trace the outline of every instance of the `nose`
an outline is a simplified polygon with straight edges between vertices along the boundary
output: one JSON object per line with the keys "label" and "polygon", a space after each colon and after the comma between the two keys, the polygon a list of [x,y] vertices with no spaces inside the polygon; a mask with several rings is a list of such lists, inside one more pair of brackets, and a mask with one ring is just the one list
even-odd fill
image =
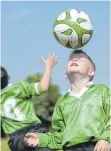
{"label": "nose", "polygon": [[71,61],[76,62],[77,62],[77,58],[75,58]]}

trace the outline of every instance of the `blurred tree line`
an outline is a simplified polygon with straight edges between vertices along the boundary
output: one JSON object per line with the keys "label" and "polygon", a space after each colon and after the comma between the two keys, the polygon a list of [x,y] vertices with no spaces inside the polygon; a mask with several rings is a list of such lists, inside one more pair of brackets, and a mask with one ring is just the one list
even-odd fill
{"label": "blurred tree line", "polygon": [[[38,96],[34,96],[32,99],[35,109],[36,114],[42,122],[42,125],[49,130],[51,126],[51,118],[54,108],[55,104],[57,100],[60,95],[60,91],[59,86],[51,83],[51,84],[47,92],[44,92],[42,95]],[[41,73],[37,73],[37,74],[27,76],[26,79],[26,81],[30,83],[35,82],[39,82],[42,76],[42,74]],[[1,127],[1,136],[2,138],[6,136],[3,130],[2,125]]]}

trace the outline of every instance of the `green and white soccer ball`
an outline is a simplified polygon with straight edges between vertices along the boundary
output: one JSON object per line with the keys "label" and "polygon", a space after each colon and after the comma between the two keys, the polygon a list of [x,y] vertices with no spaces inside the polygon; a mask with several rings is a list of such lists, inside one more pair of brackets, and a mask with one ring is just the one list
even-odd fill
{"label": "green and white soccer ball", "polygon": [[55,21],[53,27],[53,33],[56,39],[59,43],[65,47],[69,48],[78,49],[76,48],[81,48],[83,46],[91,39],[93,31],[93,27],[90,19],[88,15],[82,11],[74,10],[76,9],[72,9],[67,11],[66,11],[59,15],[59,16]]}

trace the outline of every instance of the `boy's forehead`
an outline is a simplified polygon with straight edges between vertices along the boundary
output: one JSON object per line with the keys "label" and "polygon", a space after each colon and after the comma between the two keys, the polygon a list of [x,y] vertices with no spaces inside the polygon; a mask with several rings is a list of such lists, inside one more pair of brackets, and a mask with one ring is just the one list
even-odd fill
{"label": "boy's forehead", "polygon": [[69,60],[76,58],[89,58],[83,53],[76,53],[72,55],[69,57]]}

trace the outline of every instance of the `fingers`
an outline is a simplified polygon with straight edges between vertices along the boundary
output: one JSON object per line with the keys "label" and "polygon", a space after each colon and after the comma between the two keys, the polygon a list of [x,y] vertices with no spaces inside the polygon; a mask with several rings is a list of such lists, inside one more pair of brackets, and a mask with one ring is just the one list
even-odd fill
{"label": "fingers", "polygon": [[28,139],[25,137],[24,138],[24,142],[27,142]]}
{"label": "fingers", "polygon": [[54,59],[56,55],[57,54],[49,52],[48,57],[48,59],[54,60]]}
{"label": "fingers", "polygon": [[101,146],[100,145],[97,149],[97,151],[104,151],[104,148],[103,150]]}
{"label": "fingers", "polygon": [[28,133],[24,135],[26,136],[24,137],[28,138],[34,135],[32,134],[34,133]]}
{"label": "fingers", "polygon": [[53,64],[59,63],[58,62],[58,57],[56,55],[55,58],[53,60]]}
{"label": "fingers", "polygon": [[45,60],[43,56],[42,58],[41,58],[43,63],[45,63]]}
{"label": "fingers", "polygon": [[109,148],[108,151],[111,151],[111,144],[109,144]]}
{"label": "fingers", "polygon": [[51,52],[48,53],[48,58],[51,59]]}
{"label": "fingers", "polygon": [[109,151],[109,149],[107,147],[103,150],[105,151]]}
{"label": "fingers", "polygon": [[24,142],[27,147],[34,147],[34,146],[31,140],[30,139],[24,138]]}
{"label": "fingers", "polygon": [[24,143],[27,145],[25,146],[29,146],[29,142],[28,141],[31,136],[32,138],[33,133],[29,133],[25,134],[24,139]]}
{"label": "fingers", "polygon": [[52,55],[51,53],[51,59],[53,62],[53,64],[56,64],[58,62],[58,58],[54,52]]}
{"label": "fingers", "polygon": [[27,146],[28,144],[28,138],[26,137],[24,137],[24,142]]}
{"label": "fingers", "polygon": [[58,61],[58,59],[55,53],[53,53],[49,52],[48,57],[47,59],[44,59],[44,57],[41,58],[44,65],[45,65],[51,68],[51,66],[52,68],[54,64],[55,65]]}
{"label": "fingers", "polygon": [[[55,53],[53,53],[49,52],[48,57],[49,60],[53,60],[57,59],[57,57]],[[42,57],[42,62],[43,62],[47,61],[43,58],[45,57]]]}
{"label": "fingers", "polygon": [[109,147],[110,149],[109,144],[106,144],[98,142],[95,147],[94,150],[95,151],[109,151]]}
{"label": "fingers", "polygon": [[28,147],[33,147],[33,148],[37,146],[38,144],[38,138],[37,134],[33,133],[27,133],[26,135],[25,133],[24,140],[24,144]]}
{"label": "fingers", "polygon": [[98,149],[98,147],[99,143],[97,143],[94,149],[94,151],[97,151]]}
{"label": "fingers", "polygon": [[56,56],[56,54],[55,53],[51,53],[51,59],[54,60]]}

